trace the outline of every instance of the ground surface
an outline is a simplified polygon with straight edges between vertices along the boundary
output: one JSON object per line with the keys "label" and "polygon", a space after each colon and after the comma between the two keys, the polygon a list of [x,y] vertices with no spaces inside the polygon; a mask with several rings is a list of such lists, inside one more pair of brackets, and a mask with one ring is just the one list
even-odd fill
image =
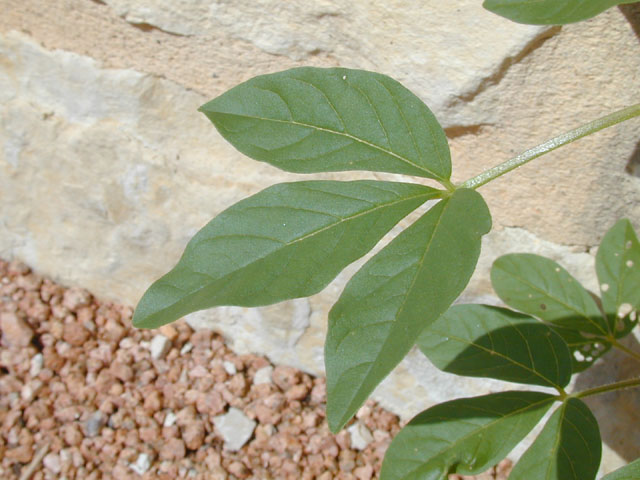
{"label": "ground surface", "polygon": [[[399,428],[398,417],[369,403],[359,411],[353,428],[332,436],[325,422],[325,379],[311,377],[291,367],[273,367],[264,357],[232,354],[221,337],[209,331],[194,331],[183,321],[153,332],[130,328],[131,308],[99,302],[83,289],[66,289],[36,275],[23,264],[0,261],[0,460],[0,479],[179,479],[369,479],[377,477],[385,450]],[[242,422],[225,429],[224,415],[235,408]],[[476,478],[481,479],[504,479],[507,465]],[[242,437],[243,427],[250,432]]]}

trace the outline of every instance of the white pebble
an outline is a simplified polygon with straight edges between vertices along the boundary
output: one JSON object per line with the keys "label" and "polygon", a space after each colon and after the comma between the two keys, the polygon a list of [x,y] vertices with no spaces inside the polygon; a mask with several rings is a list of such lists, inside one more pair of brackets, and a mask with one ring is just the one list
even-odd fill
{"label": "white pebble", "polygon": [[351,443],[351,448],[358,450],[363,450],[373,441],[373,437],[371,433],[367,427],[361,422],[357,421],[351,426],[346,430],[350,433]]}
{"label": "white pebble", "polygon": [[149,455],[145,453],[141,453],[138,457],[135,463],[131,464],[130,465],[131,470],[140,475],[142,475],[148,471],[151,465],[151,459]]}
{"label": "white pebble", "polygon": [[237,370],[235,366],[232,362],[226,361],[223,362],[223,367],[228,374],[231,375],[235,375],[237,372]]}
{"label": "white pebble", "polygon": [[268,384],[272,383],[272,375],[274,368],[271,366],[265,366],[256,371],[254,375],[253,382],[255,385],[264,384]]}
{"label": "white pebble", "polygon": [[177,416],[171,411],[169,411],[165,417],[163,424],[164,427],[170,427],[174,425],[177,419]]}
{"label": "white pebble", "polygon": [[151,357],[156,360],[163,358],[168,352],[171,347],[171,341],[165,336],[161,334],[157,334],[151,341],[150,346]]}
{"label": "white pebble", "polygon": [[21,392],[21,397],[24,401],[29,402],[39,393],[43,386],[42,381],[38,380],[34,380],[28,383],[27,383],[22,387]]}
{"label": "white pebble", "polygon": [[30,370],[29,372],[32,377],[38,376],[44,366],[43,355],[42,353],[38,353],[32,357],[30,363]]}
{"label": "white pebble", "polygon": [[192,351],[194,345],[189,342],[186,342],[181,349],[180,352],[181,355],[184,355]]}
{"label": "white pebble", "polygon": [[59,455],[52,453],[48,453],[43,459],[43,465],[49,470],[54,473],[60,473],[62,467],[61,462]]}
{"label": "white pebble", "polygon": [[256,426],[256,422],[248,418],[241,410],[232,407],[226,414],[214,417],[213,421],[216,428],[224,440],[224,447],[231,451],[238,451],[251,437]]}

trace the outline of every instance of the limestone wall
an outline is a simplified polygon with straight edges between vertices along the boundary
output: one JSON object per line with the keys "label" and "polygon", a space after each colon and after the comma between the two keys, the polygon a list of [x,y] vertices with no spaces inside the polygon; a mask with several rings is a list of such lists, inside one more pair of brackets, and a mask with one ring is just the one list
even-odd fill
{"label": "limestone wall", "polygon": [[[561,28],[516,25],[482,10],[480,0],[460,0],[455,2],[395,0],[390,1],[162,0],[4,0],[0,22],[0,257],[21,259],[40,272],[67,284],[84,286],[106,299],[135,304],[148,285],[174,264],[191,235],[225,207],[273,183],[300,178],[244,157],[224,142],[196,107],[251,76],[301,65],[354,67],[378,71],[396,78],[425,100],[446,128],[454,159],[454,180],[461,181],[577,124],[638,101],[640,78],[640,8],[635,4],[612,10],[590,21]],[[560,261],[584,283],[594,288],[593,249],[609,226],[625,215],[640,229],[640,178],[632,174],[639,145],[637,120],[609,129],[540,159],[481,189],[493,213],[494,229],[485,240],[479,268],[463,298],[493,302],[487,270],[495,257],[511,251],[538,252]],[[314,373],[322,374],[322,349],[327,312],[360,261],[315,297],[257,309],[226,307],[191,315],[189,322],[219,329],[238,352],[254,351]],[[441,375],[417,353],[412,353],[376,392],[376,399],[406,418],[440,400],[505,388],[497,383]],[[627,392],[596,407],[609,449],[605,468],[640,454],[638,432],[624,430],[638,423],[637,396]],[[578,379],[582,386],[604,381],[631,367],[615,357],[595,373]],[[322,175],[326,179],[367,178],[368,173]],[[607,417],[611,401],[625,413]],[[400,177],[377,174],[369,178]]]}

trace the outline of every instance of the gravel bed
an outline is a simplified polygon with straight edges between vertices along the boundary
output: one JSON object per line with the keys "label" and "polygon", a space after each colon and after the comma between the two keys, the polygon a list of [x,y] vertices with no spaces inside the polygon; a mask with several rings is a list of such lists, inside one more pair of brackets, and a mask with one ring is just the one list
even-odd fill
{"label": "gravel bed", "polygon": [[[289,367],[271,365],[267,359],[254,355],[236,355],[227,348],[221,336],[207,330],[194,331],[182,321],[151,331],[130,328],[132,308],[98,301],[88,291],[76,288],[67,289],[35,274],[24,264],[0,260],[0,463],[0,479],[178,479],[341,479],[366,480],[377,478],[385,450],[400,427],[398,418],[369,401],[345,430],[336,435],[330,434],[325,419],[325,381]],[[480,476],[465,478],[503,479],[509,467],[508,461]],[[450,475],[451,480],[465,477]]]}

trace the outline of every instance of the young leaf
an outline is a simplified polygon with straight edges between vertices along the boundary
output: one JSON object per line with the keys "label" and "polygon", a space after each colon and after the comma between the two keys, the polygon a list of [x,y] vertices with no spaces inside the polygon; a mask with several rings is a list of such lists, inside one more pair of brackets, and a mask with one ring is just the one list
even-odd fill
{"label": "young leaf", "polygon": [[304,173],[355,170],[366,170],[399,173],[432,178],[448,184],[451,172],[450,152],[444,132],[432,113],[424,103],[398,82],[384,75],[365,71],[340,68],[320,68],[304,67],[256,77],[235,87],[199,108],[214,124],[221,134],[240,151],[252,158],[269,163],[286,171]]}
{"label": "young leaf", "polygon": [[458,305],[452,307],[422,332],[416,344],[436,367],[447,372],[459,375],[478,377],[487,377],[513,382],[552,387],[559,389],[567,385],[571,375],[571,358],[565,342],[547,326],[528,316],[507,309],[482,305]]}
{"label": "young leaf", "polygon": [[600,285],[603,308],[607,315],[611,330],[618,339],[628,334],[638,322],[636,310],[640,309],[640,244],[631,224],[628,219],[621,219],[606,233],[599,247],[596,257],[596,270]]}
{"label": "young leaf", "polygon": [[381,480],[446,480],[451,473],[469,475],[480,473],[502,460],[526,435],[539,421],[555,400],[553,396],[538,392],[519,392],[511,391],[470,398],[459,399],[437,405],[419,414],[396,435],[386,452],[381,471]]}
{"label": "young leaf", "polygon": [[600,463],[602,445],[597,421],[589,409],[582,401],[575,398],[570,398],[552,414],[542,431],[514,468],[509,476],[509,480],[594,480]]}
{"label": "young leaf", "polygon": [[134,326],[145,328],[154,328],[175,320],[188,313],[218,305],[255,306],[269,304],[292,298],[309,296],[321,290],[346,266],[366,253],[401,219],[425,201],[438,195],[438,190],[415,184],[369,181],[338,182],[334,181],[309,181],[274,185],[230,207],[215,218],[193,237],[177,265],[149,288],[140,301],[133,317]]}
{"label": "young leaf", "polygon": [[472,190],[460,189],[436,205],[364,265],[349,282],[340,298],[329,313],[329,326],[325,347],[325,363],[327,378],[327,414],[330,427],[336,433],[357,410],[380,381],[398,364],[414,344],[421,331],[445,311],[466,286],[476,264],[480,249],[480,237],[489,231],[491,224],[490,212],[480,194]]}
{"label": "young leaf", "polygon": [[604,335],[608,334],[608,326],[592,296],[563,268],[552,260],[534,254],[508,254],[499,258],[494,262],[491,272],[492,285],[500,298],[511,307],[562,327],[571,328],[591,334]]}
{"label": "young leaf", "polygon": [[490,11],[518,23],[543,25],[547,24],[564,24],[576,22],[593,17],[609,8],[620,4],[633,3],[638,0],[485,0],[483,7]]}
{"label": "young leaf", "polygon": [[640,479],[640,459],[636,459],[636,460],[629,464],[615,471],[610,473],[601,479],[603,480],[636,480]]}

